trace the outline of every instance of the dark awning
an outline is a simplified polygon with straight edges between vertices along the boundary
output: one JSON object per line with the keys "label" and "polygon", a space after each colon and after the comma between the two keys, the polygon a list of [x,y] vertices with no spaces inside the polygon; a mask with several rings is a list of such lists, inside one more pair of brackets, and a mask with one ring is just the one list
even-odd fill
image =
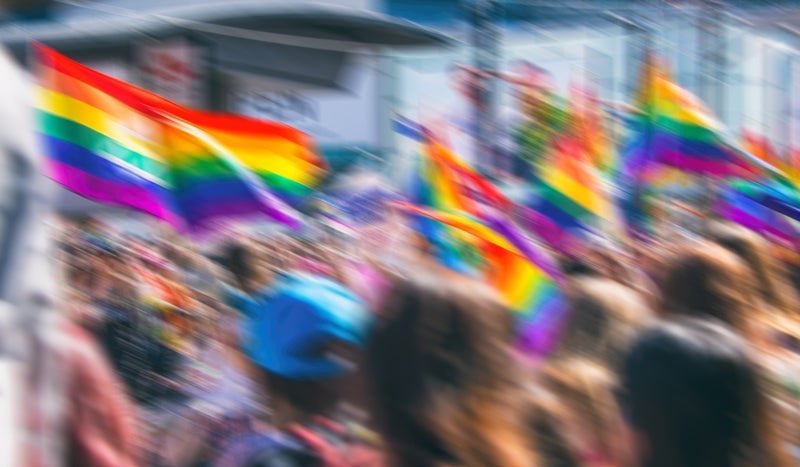
{"label": "dark awning", "polygon": [[[228,2],[139,13],[85,17],[60,21],[49,21],[22,25],[12,24],[0,28],[0,42],[20,56],[31,39],[69,53],[90,53],[122,47],[143,38],[159,39],[189,33],[195,36],[258,33],[280,34],[275,43],[294,37],[308,39],[324,39],[330,41],[331,48],[341,52],[362,47],[404,47],[441,46],[450,43],[450,39],[440,33],[403,20],[399,20],[366,10],[300,2],[288,5],[278,5],[255,1]],[[269,37],[258,41],[270,43]]]}

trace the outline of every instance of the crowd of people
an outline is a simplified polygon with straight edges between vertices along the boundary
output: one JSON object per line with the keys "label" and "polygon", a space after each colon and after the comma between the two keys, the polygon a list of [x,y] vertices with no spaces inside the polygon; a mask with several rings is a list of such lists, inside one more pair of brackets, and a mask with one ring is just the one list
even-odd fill
{"label": "crowd of people", "polygon": [[423,241],[406,241],[403,254],[381,255],[335,237],[229,236],[203,250],[172,234],[146,238],[113,234],[95,220],[65,228],[59,243],[67,318],[100,347],[109,377],[80,382],[93,396],[71,401],[88,406],[76,423],[82,433],[71,449],[72,466],[446,466],[527,467],[585,466],[780,467],[800,464],[800,358],[797,289],[789,279],[793,265],[779,261],[764,238],[734,224],[710,223],[701,238],[620,250],[591,245],[560,262],[567,279],[563,288],[569,307],[556,347],[546,355],[528,355],[515,347],[515,319],[491,288],[474,277],[461,276],[438,265]]}

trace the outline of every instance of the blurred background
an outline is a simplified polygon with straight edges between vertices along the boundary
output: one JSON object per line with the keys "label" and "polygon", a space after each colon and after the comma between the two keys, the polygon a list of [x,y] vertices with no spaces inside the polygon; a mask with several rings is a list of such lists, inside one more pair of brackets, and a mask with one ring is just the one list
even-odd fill
{"label": "blurred background", "polygon": [[[311,134],[335,173],[344,173],[364,165],[400,178],[416,143],[391,132],[394,114],[430,120],[459,108],[459,95],[453,85],[453,66],[461,64],[509,72],[523,59],[545,68],[561,93],[577,81],[592,82],[600,99],[627,102],[635,87],[642,51],[649,47],[666,59],[678,84],[699,96],[732,131],[750,130],[774,141],[778,151],[800,144],[800,92],[798,88],[798,12],[794,2],[700,1],[449,1],[445,0],[292,2],[262,1],[205,2],[185,1],[8,1],[4,1],[0,40],[25,65],[30,40],[39,41],[84,64],[185,105],[281,121]],[[502,81],[496,79],[482,98],[480,123],[498,121],[513,107],[513,95]],[[76,196],[59,196],[59,209],[66,213],[86,211],[90,206]],[[339,118],[344,110],[350,118]]]}
{"label": "blurred background", "polygon": [[[604,108],[602,127],[609,154],[622,154],[629,121],[624,116],[644,82],[640,73],[651,51],[661,58],[675,85],[695,95],[733,139],[756,134],[788,166],[798,163],[800,143],[800,1],[623,0],[257,0],[203,1],[181,0],[0,0],[0,43],[23,72],[23,80],[0,79],[9,96],[24,95],[22,82],[36,77],[35,43],[44,45],[85,66],[151,92],[185,107],[284,123],[307,134],[328,170],[297,210],[307,217],[302,234],[287,236],[287,228],[265,220],[220,230],[229,244],[183,239],[146,215],[84,198],[49,180],[38,180],[39,168],[26,151],[11,143],[0,162],[0,305],[0,331],[19,319],[28,331],[42,329],[40,309],[55,310],[84,327],[106,352],[133,401],[139,447],[150,458],[134,465],[196,465],[178,462],[194,431],[213,438],[226,429],[198,400],[223,411],[249,403],[272,412],[281,405],[256,399],[262,374],[246,365],[267,366],[249,353],[242,371],[237,339],[244,342],[255,320],[243,310],[268,303],[284,276],[299,270],[346,284],[348,291],[326,290],[318,295],[351,310],[336,294],[356,296],[375,312],[385,285],[376,258],[401,270],[418,266],[416,255],[426,256],[409,226],[396,226],[385,204],[408,192],[408,181],[420,172],[420,137],[408,137],[418,123],[447,135],[446,145],[515,204],[535,211],[538,192],[527,160],[512,154],[516,128],[539,125],[544,118],[529,115],[518,78],[550,91],[540,104],[554,96],[552,109],[579,101],[584,89]],[[658,261],[632,249],[587,235],[570,258],[545,238],[530,241],[554,254],[567,275],[592,269],[612,277],[614,267],[629,268],[648,285],[625,283],[651,305],[659,302]],[[5,331],[0,347],[12,360],[2,360],[4,408],[34,426],[46,425],[48,417],[37,412],[60,394],[57,389],[33,395],[37,409],[15,407],[20,380],[38,387],[62,388],[59,381],[44,386],[36,375],[52,376],[42,362],[21,368],[24,334]],[[658,188],[670,211],[661,225],[694,242],[710,214],[704,198],[716,193],[706,176],[667,178]],[[0,104],[0,141],[17,134],[16,112],[25,107],[9,100]],[[38,287],[50,282],[67,291],[55,304],[45,291],[21,297],[21,270]],[[604,173],[596,197],[615,198],[622,179],[599,165],[590,171]],[[797,370],[796,337],[780,336],[774,345],[793,359],[786,367]],[[793,237],[791,271],[800,280],[797,216],[788,216]],[[796,418],[788,417],[785,442],[800,453]],[[158,441],[173,429],[187,435],[162,453]],[[0,436],[0,453],[14,451],[17,438]],[[45,433],[39,449],[45,451],[57,443]],[[103,375],[89,376],[97,389],[106,387]],[[786,405],[797,404],[800,396],[787,390]],[[248,302],[224,287],[236,288],[254,301]],[[205,354],[207,340],[223,350]],[[777,247],[770,242],[769,253],[778,262]],[[362,308],[352,305],[352,315],[361,317]],[[45,218],[46,230],[31,227]],[[598,230],[609,233],[598,214]],[[77,395],[90,400],[102,392]],[[112,409],[96,417],[116,417]]]}

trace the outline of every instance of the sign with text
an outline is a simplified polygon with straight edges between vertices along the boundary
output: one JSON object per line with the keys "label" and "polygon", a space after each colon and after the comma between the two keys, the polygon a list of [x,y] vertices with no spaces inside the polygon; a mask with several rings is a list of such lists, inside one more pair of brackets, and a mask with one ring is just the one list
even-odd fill
{"label": "sign with text", "polygon": [[304,86],[282,80],[251,76],[233,76],[227,98],[226,108],[231,112],[261,119],[277,121],[294,127],[311,135],[318,144],[331,144],[376,145],[378,137],[377,72],[365,63],[352,63],[349,68],[346,89],[338,89]]}
{"label": "sign with text", "polygon": [[203,108],[206,102],[205,72],[205,50],[183,38],[177,38],[143,45],[139,50],[139,66],[143,87],[176,103],[185,106]]}

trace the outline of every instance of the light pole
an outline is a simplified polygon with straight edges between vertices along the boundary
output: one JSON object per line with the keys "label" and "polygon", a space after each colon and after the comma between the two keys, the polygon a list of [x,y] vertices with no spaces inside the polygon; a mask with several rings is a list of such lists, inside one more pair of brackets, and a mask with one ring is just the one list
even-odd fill
{"label": "light pole", "polygon": [[725,36],[725,25],[723,21],[723,3],[715,0],[706,0],[702,4],[697,20],[697,59],[698,63],[697,86],[698,95],[713,111],[720,119],[725,114],[725,81],[727,66],[727,42]]}
{"label": "light pole", "polygon": [[477,168],[482,171],[491,173],[495,163],[494,156],[494,144],[495,123],[497,120],[498,86],[495,80],[487,77],[497,70],[501,52],[500,41],[500,29],[497,23],[500,11],[500,6],[498,0],[466,0],[465,5],[467,10],[470,27],[470,42],[472,49],[474,67],[481,72],[481,76],[477,81],[477,92],[474,113],[475,130],[474,139]]}

